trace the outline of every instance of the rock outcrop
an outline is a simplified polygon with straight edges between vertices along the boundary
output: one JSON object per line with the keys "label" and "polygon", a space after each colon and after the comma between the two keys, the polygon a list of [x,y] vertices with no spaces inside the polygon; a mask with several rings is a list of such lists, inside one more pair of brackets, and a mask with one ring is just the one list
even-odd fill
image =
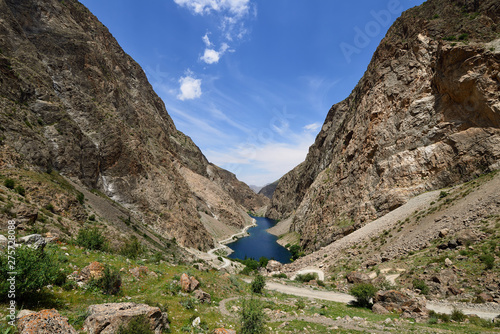
{"label": "rock outcrop", "polygon": [[163,333],[163,331],[169,328],[167,313],[161,311],[158,307],[154,307],[144,304],[130,303],[112,303],[92,305],[88,307],[88,316],[84,323],[84,330],[90,334],[107,334],[116,333],[121,326],[125,326],[133,319],[137,317],[143,316],[148,320],[151,329],[157,334]]}
{"label": "rock outcrop", "polygon": [[38,312],[25,312],[17,319],[17,327],[20,334],[30,334],[34,333],[41,334],[51,334],[55,333],[66,334],[77,334],[77,331],[68,323],[68,319],[62,316],[54,309],[42,310]]}
{"label": "rock outcrop", "polygon": [[363,77],[348,98],[332,107],[305,161],[280,179],[267,215],[272,218],[285,218],[294,215],[291,230],[301,233],[301,246],[309,251],[314,251],[398,207],[417,194],[462,182],[488,171],[500,168],[500,39],[500,7],[497,1],[489,0],[479,2],[442,0],[429,0],[422,5],[406,11],[392,26],[376,51]]}
{"label": "rock outcrop", "polygon": [[[133,212],[137,221],[141,221],[160,234],[184,246],[205,249],[214,246],[213,239],[200,220],[200,213],[207,212],[221,222],[242,227],[248,217],[245,212],[267,204],[267,198],[255,194],[232,174],[209,163],[191,139],[176,129],[163,103],[153,90],[140,66],[124,52],[107,29],[79,1],[36,0],[22,1],[0,0],[0,169],[29,169],[42,172],[53,170],[84,185],[88,189],[98,189]],[[195,183],[201,179],[215,189],[208,194],[232,199],[221,206],[209,208],[209,199],[197,190]]]}

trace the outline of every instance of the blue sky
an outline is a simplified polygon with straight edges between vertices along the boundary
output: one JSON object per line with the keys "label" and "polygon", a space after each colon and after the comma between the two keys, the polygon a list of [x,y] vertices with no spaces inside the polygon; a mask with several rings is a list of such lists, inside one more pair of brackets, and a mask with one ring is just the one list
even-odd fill
{"label": "blue sky", "polygon": [[155,90],[162,99],[177,128],[192,138],[210,161],[236,174],[239,179],[249,184],[264,185],[274,181],[303,161],[331,106],[347,97],[362,76],[377,46],[394,20],[405,10],[420,4],[424,0],[364,0],[343,2],[326,0],[115,0],[81,0],[108,28],[126,52],[142,66]]}

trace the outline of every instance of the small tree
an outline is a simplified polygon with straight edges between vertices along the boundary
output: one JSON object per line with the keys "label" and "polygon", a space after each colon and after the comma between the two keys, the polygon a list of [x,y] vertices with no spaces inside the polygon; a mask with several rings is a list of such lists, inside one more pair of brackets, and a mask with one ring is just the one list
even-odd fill
{"label": "small tree", "polygon": [[249,299],[243,300],[242,304],[242,308],[240,312],[240,317],[241,329],[239,333],[244,334],[259,334],[266,333],[265,322],[266,324],[266,317],[263,311],[263,306],[261,302],[257,299]]}
{"label": "small tree", "polygon": [[[33,296],[41,289],[46,286],[54,283],[58,275],[59,267],[57,262],[52,254],[48,252],[44,252],[39,249],[34,249],[27,247],[21,247],[16,249],[15,261],[15,271],[17,274],[15,277],[15,292],[17,301],[29,300],[33,300]],[[12,282],[7,280],[11,278],[10,273],[14,270],[10,266],[9,259],[3,253],[0,257],[0,299],[7,299],[9,290]]]}
{"label": "small tree", "polygon": [[262,294],[262,292],[266,284],[265,279],[262,275],[258,274],[257,274],[254,279],[251,283],[251,289],[253,293],[258,294]]}
{"label": "small tree", "polygon": [[370,301],[374,296],[377,291],[376,287],[369,283],[362,283],[356,285],[350,289],[350,294],[354,296],[356,299],[356,303],[358,306],[365,307],[369,307],[370,305]]}

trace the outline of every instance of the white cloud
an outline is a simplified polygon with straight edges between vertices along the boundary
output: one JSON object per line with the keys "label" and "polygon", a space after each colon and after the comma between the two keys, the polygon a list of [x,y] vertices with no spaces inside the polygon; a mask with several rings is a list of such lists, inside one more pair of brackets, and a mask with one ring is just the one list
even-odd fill
{"label": "white cloud", "polygon": [[198,98],[202,95],[201,86],[201,79],[195,79],[192,75],[192,73],[188,71],[188,73],[183,77],[179,78],[180,88],[180,94],[177,95],[177,98],[182,101],[187,100]]}
{"label": "white cloud", "polygon": [[207,14],[213,11],[216,12],[227,11],[236,16],[243,16],[248,13],[249,9],[249,4],[250,0],[174,0],[174,2],[181,6],[186,7],[195,13],[200,15]]}
{"label": "white cloud", "polygon": [[316,123],[309,124],[305,126],[304,127],[305,130],[313,132],[317,131],[322,126],[321,124],[316,122]]}
{"label": "white cloud", "polygon": [[208,36],[208,33],[206,33],[202,38],[203,42],[205,43],[206,47],[211,47],[213,45],[210,40]]}
{"label": "white cloud", "polygon": [[203,55],[200,57],[200,61],[201,60],[207,64],[212,64],[217,63],[224,54],[225,52],[229,50],[229,45],[226,43],[222,43],[221,47],[220,47],[219,51],[213,50],[215,49],[206,48]]}
{"label": "white cloud", "polygon": [[205,63],[210,64],[218,63],[219,60],[221,55],[220,53],[212,49],[205,49],[203,56],[200,57],[200,60],[204,61]]}

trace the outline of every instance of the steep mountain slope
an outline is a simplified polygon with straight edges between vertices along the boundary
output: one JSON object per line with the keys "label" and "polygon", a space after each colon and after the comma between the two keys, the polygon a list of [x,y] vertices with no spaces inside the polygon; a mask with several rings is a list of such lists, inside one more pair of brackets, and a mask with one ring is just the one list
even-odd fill
{"label": "steep mountain slope", "polygon": [[277,186],[279,181],[275,181],[275,182],[269,184],[263,187],[259,192],[259,194],[263,195],[271,199]]}
{"label": "steep mountain slope", "polygon": [[365,74],[348,98],[332,107],[305,161],[280,179],[267,215],[272,218],[284,218],[294,216],[291,230],[301,233],[301,246],[309,250],[316,250],[403,204],[411,197],[423,192],[448,186],[500,167],[500,64],[500,4],[495,0],[474,1],[430,0],[422,5],[406,11],[392,26],[376,51]]}
{"label": "steep mountain slope", "polygon": [[[248,216],[239,213],[266,205],[266,199],[255,195],[232,174],[209,163],[191,139],[177,130],[160,99],[153,90],[140,66],[124,52],[106,28],[82,5],[74,0],[32,0],[26,1],[0,0],[0,87],[1,153],[0,168],[5,169],[31,169],[41,172],[54,170],[81,183],[88,189],[97,189],[134,212],[134,217],[164,236],[175,239],[181,245],[203,249],[213,246],[213,240],[201,222],[199,212],[207,212],[229,225],[243,227]],[[193,190],[200,177],[213,188],[212,192],[203,194]],[[207,196],[222,196],[232,200],[219,200],[218,205],[210,207]]]}

